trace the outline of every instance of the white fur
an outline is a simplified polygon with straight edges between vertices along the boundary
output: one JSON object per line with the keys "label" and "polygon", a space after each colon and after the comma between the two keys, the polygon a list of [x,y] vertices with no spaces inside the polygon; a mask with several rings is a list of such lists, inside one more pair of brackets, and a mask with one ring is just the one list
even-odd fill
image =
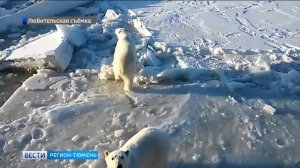
{"label": "white fur", "polygon": [[118,28],[114,31],[117,36],[118,40],[115,50],[114,55],[113,65],[113,69],[115,77],[115,80],[119,80],[122,79],[124,83],[124,91],[128,91],[132,90],[133,80],[135,71],[137,55],[136,57],[136,48],[129,34],[126,32],[124,28]]}
{"label": "white fur", "polygon": [[170,142],[168,134],[161,130],[157,128],[144,128],[130,139],[118,150],[111,152],[105,151],[105,160],[108,168],[168,168],[168,154],[170,146]]}

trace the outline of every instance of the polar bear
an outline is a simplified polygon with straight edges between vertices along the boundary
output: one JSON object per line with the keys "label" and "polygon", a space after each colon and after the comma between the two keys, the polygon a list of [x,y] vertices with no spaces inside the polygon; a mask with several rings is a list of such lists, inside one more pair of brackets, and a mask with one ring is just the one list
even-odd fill
{"label": "polar bear", "polygon": [[136,48],[130,36],[125,30],[124,28],[117,28],[115,31],[116,36],[117,34],[118,41],[115,48],[113,64],[113,70],[115,78],[115,80],[123,80],[124,84],[124,91],[127,92],[131,90],[132,90],[133,81],[136,65],[136,58],[137,60],[136,52]]}
{"label": "polar bear", "polygon": [[168,168],[168,156],[170,145],[170,141],[169,137],[167,133],[157,128],[151,127],[143,129],[126,142],[120,149],[112,152],[106,151],[104,152],[106,164],[107,164],[107,168]]}

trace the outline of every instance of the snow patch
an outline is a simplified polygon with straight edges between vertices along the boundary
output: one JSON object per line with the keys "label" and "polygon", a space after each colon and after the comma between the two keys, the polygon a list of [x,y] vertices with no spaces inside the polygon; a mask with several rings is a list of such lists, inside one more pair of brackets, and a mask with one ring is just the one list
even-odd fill
{"label": "snow patch", "polygon": [[117,21],[119,19],[120,15],[119,15],[112,9],[108,9],[106,12],[106,13],[102,21],[104,23],[108,24],[110,22]]}
{"label": "snow patch", "polygon": [[276,109],[270,105],[266,104],[263,106],[263,111],[272,115],[274,115],[274,114],[276,111]]}
{"label": "snow patch", "polygon": [[164,53],[166,53],[168,49],[167,43],[163,42],[161,42],[155,41],[153,45],[155,47],[156,51],[160,51]]}
{"label": "snow patch", "polygon": [[114,133],[115,137],[119,138],[122,137],[122,136],[124,132],[124,130],[116,130]]}
{"label": "snow patch", "polygon": [[114,80],[114,76],[113,67],[112,65],[105,65],[105,64],[101,66],[100,72],[98,76],[100,79],[105,80]]}

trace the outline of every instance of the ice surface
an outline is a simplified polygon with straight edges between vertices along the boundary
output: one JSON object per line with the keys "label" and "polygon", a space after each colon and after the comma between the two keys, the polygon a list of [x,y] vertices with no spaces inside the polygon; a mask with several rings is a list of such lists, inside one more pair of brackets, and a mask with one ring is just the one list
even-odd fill
{"label": "ice surface", "polygon": [[3,32],[7,30],[9,26],[19,26],[23,25],[21,20],[23,16],[53,16],[62,13],[71,9],[77,6],[83,5],[91,2],[90,0],[87,0],[83,1],[56,1],[58,2],[50,1],[44,1],[35,4],[17,12],[13,14],[1,16],[0,14],[0,24],[1,22],[0,28],[0,32]]}
{"label": "ice surface", "polygon": [[[96,15],[98,23],[87,27],[80,27],[80,31],[87,35],[85,42],[74,50],[74,54],[67,70],[64,74],[48,70],[40,70],[26,81],[6,102],[0,109],[0,164],[14,167],[106,167],[103,155],[96,161],[57,161],[29,162],[17,157],[22,150],[96,150],[100,151],[117,149],[142,128],[150,126],[160,127],[170,135],[172,142],[172,150],[170,156],[172,168],[225,167],[298,167],[299,163],[300,124],[299,117],[300,97],[299,50],[297,38],[299,34],[297,29],[299,8],[299,2],[263,1],[258,2],[242,1],[227,2],[177,1],[103,2],[99,1],[79,8],[83,16],[89,14]],[[124,95],[121,82],[114,81],[112,69],[113,52],[116,41],[114,31],[115,27],[125,27],[130,33],[137,47],[138,65],[134,91]],[[17,46],[13,46],[1,53],[3,59]],[[79,36],[72,43],[85,40]],[[37,52],[41,48],[36,47]]]}
{"label": "ice surface", "polygon": [[[176,166],[193,162],[197,162],[196,167],[208,163],[213,165],[220,164],[241,165],[248,164],[276,164],[283,156],[287,156],[286,165],[293,164],[293,160],[297,160],[297,148],[290,148],[297,144],[299,121],[287,115],[282,116],[266,114],[255,108],[264,103],[255,99],[246,99],[244,104],[237,102],[224,87],[215,85],[211,81],[198,83],[169,86],[158,86],[146,88],[139,86],[135,87],[135,92],[127,96],[122,93],[122,85],[117,82],[97,82],[97,76],[77,71],[74,75],[64,74],[59,74],[49,71],[40,71],[38,74],[28,79],[25,83],[36,83],[41,80],[40,86],[44,86],[43,82],[55,78],[63,78],[68,81],[54,92],[49,92],[52,87],[61,81],[55,83],[49,82],[51,86],[47,87],[42,90],[27,91],[22,88],[5,104],[1,110],[2,119],[14,121],[1,125],[1,132],[5,138],[4,151],[7,155],[2,156],[10,156],[9,152],[20,151],[24,148],[40,150],[47,149],[82,149],[103,151],[107,149],[112,150],[117,148],[142,128],[148,126],[159,126],[170,134],[172,141],[173,148],[170,156]],[[85,161],[78,165],[84,166],[105,165],[104,158],[100,157],[98,161]],[[271,99],[279,107],[289,102],[289,100],[281,100]],[[32,105],[25,108],[17,105],[23,101],[31,101]],[[11,163],[14,167],[20,167],[26,165],[26,161]],[[29,98],[39,95],[40,99],[17,99],[25,94]],[[36,163],[40,166],[57,164],[50,161]],[[267,155],[270,150],[277,153],[261,160],[261,157]],[[11,115],[12,111],[23,111],[18,115]],[[56,163],[68,166],[70,161]],[[248,158],[250,154],[252,158],[250,162]],[[293,102],[299,105],[299,100]],[[11,131],[16,132],[12,136]],[[64,100],[67,94],[68,99]],[[257,88],[257,92],[262,91]],[[268,163],[264,163],[267,158]]]}
{"label": "ice surface", "polygon": [[122,7],[126,7],[136,13],[143,11],[139,17],[144,24],[151,29],[159,32],[158,38],[168,43],[174,43],[181,44],[185,46],[202,49],[208,47],[219,47],[229,49],[254,49],[265,50],[275,48],[285,49],[288,46],[299,46],[297,39],[297,24],[299,24],[299,18],[297,14],[299,10],[297,1],[293,3],[281,2],[237,2],[213,2],[209,3],[203,2],[194,3],[176,2],[168,2],[158,3],[153,1],[137,4],[130,2],[119,2]]}

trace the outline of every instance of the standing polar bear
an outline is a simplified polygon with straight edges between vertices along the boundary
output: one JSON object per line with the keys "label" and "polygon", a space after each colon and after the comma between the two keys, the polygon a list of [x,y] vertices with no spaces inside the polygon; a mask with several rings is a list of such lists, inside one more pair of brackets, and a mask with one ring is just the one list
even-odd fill
{"label": "standing polar bear", "polygon": [[105,160],[108,168],[168,168],[168,155],[170,146],[170,142],[168,134],[161,130],[157,128],[149,127],[151,128],[144,128],[130,139],[118,150],[112,151],[114,152],[105,151]]}
{"label": "standing polar bear", "polygon": [[115,78],[115,80],[119,80],[122,79],[124,83],[124,91],[127,92],[131,90],[132,90],[133,81],[136,65],[136,58],[137,60],[136,52],[136,48],[130,36],[125,30],[124,28],[118,28],[114,31],[117,36],[118,40],[115,50],[114,55],[113,66],[113,70]]}

